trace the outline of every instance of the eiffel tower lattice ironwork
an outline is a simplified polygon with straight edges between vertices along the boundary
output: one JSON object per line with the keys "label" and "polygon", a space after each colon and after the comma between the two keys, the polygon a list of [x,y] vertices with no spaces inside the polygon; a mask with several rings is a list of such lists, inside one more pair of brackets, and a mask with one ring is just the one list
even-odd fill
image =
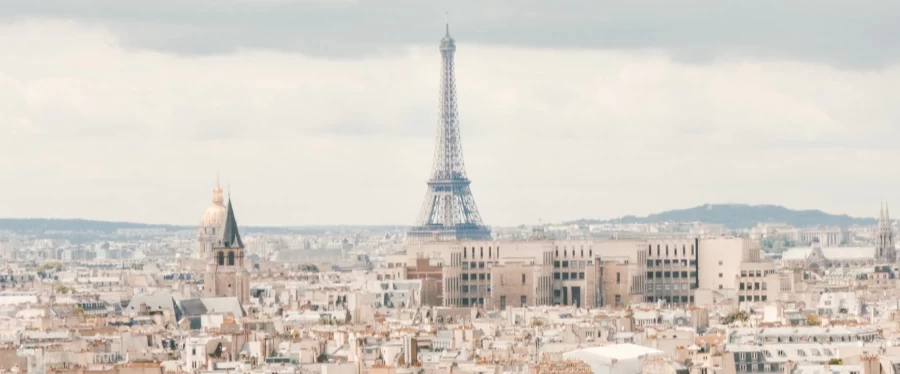
{"label": "eiffel tower lattice ironwork", "polygon": [[462,151],[459,127],[454,68],[455,43],[449,33],[449,24],[445,35],[440,44],[442,59],[439,104],[439,115],[436,144],[432,171],[423,205],[415,227],[410,230],[407,236],[408,242],[419,242],[433,240],[491,240],[491,231],[483,224],[470,189],[470,182],[466,174]]}

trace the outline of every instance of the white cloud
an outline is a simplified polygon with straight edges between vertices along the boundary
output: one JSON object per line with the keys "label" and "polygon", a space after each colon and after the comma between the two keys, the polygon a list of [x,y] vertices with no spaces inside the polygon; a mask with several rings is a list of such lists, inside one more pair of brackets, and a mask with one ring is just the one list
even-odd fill
{"label": "white cloud", "polygon": [[[74,217],[193,224],[207,204],[216,172],[232,183],[236,207],[242,224],[413,224],[430,170],[437,105],[438,54],[436,45],[408,46],[403,53],[355,60],[316,58],[297,54],[248,50],[226,55],[197,57],[124,49],[107,30],[72,22],[30,21],[0,26],[0,44],[7,46],[0,67],[0,120],[5,134],[0,140],[3,217]],[[458,40],[457,71],[464,149],[474,194],[486,223],[497,225],[646,213],[710,202],[770,203],[872,216],[880,199],[897,199],[896,144],[900,110],[890,101],[900,80],[900,65],[876,71],[845,70],[804,62],[721,57],[706,64],[678,64],[664,51],[588,51],[485,47]]]}

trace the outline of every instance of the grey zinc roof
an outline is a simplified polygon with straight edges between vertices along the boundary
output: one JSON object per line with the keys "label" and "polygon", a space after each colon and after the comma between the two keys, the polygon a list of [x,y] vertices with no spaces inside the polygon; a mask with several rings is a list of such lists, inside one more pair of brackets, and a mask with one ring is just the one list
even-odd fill
{"label": "grey zinc roof", "polygon": [[186,317],[199,316],[212,313],[217,314],[226,314],[230,313],[236,316],[246,316],[246,313],[236,297],[215,297],[211,298],[207,298],[183,300],[181,306]]}
{"label": "grey zinc roof", "polygon": [[243,249],[244,247],[238,229],[232,203],[230,197],[229,198],[225,226],[223,232],[223,246],[226,248],[236,248]]}
{"label": "grey zinc roof", "polygon": [[205,315],[207,311],[201,299],[190,299],[188,300],[183,300],[181,303],[184,315],[189,317]]}

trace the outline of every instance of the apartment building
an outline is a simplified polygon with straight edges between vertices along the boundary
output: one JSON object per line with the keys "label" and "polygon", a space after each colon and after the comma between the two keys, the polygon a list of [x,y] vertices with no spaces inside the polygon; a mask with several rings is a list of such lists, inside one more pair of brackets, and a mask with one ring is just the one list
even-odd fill
{"label": "apartment building", "polygon": [[662,300],[668,303],[694,303],[693,291],[698,287],[698,262],[700,239],[656,240],[648,241],[643,249],[646,266],[646,289],[644,293],[645,301],[650,302]]}

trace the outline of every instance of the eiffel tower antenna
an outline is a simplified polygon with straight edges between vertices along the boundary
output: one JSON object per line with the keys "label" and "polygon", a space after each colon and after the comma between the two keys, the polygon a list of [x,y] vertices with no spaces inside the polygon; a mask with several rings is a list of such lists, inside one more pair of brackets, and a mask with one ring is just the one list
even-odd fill
{"label": "eiffel tower antenna", "polygon": [[439,240],[491,240],[491,231],[483,224],[470,189],[463,159],[458,114],[454,66],[455,40],[449,35],[449,21],[445,26],[446,34],[440,43],[440,51],[442,58],[440,91],[439,96],[439,115],[434,157],[432,171],[422,208],[415,227],[410,230],[407,236],[407,242],[422,242],[435,238]]}

